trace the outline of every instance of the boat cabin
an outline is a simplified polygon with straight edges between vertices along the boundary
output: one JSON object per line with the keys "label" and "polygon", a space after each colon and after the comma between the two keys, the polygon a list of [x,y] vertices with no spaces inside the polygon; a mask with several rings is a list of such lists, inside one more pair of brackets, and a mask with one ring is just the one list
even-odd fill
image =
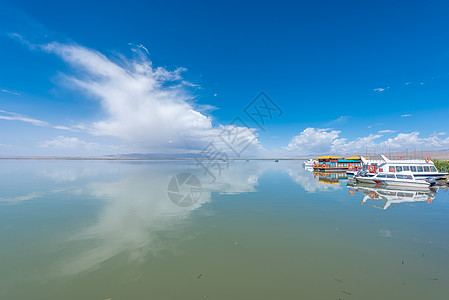
{"label": "boat cabin", "polygon": [[380,172],[394,174],[398,174],[411,172],[415,177],[434,177],[437,179],[449,174],[446,172],[439,172],[432,161],[428,158],[424,159],[403,159],[391,160],[381,154],[381,160],[371,160],[361,157],[363,164],[362,169],[369,172],[373,174]]}
{"label": "boat cabin", "polygon": [[318,163],[314,165],[314,170],[333,171],[344,171],[350,169],[357,169],[362,167],[362,161],[360,157],[351,157],[345,158],[333,156],[323,156],[317,158]]}

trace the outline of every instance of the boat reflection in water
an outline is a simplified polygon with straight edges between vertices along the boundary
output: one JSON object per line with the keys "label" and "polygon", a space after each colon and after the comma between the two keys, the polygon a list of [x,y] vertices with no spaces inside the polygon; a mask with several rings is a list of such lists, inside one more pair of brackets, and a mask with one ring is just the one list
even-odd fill
{"label": "boat reflection in water", "polygon": [[313,173],[314,178],[320,183],[324,184],[337,185],[341,184],[339,180],[347,180],[348,176],[346,172],[324,172],[314,171],[313,167],[304,166],[304,169],[309,172]]}
{"label": "boat reflection in water", "polygon": [[340,181],[341,180],[347,180],[348,178],[347,174],[345,173],[337,173],[317,172],[313,172],[314,176],[314,178],[318,178],[318,182],[326,184],[341,184]]}
{"label": "boat reflection in water", "polygon": [[437,188],[433,188],[426,190],[409,188],[389,187],[384,185],[380,186],[375,184],[357,183],[353,181],[348,181],[347,186],[349,189],[349,195],[354,196],[358,193],[363,193],[363,198],[360,204],[364,204],[381,209],[387,209],[391,206],[392,207],[407,205],[412,205],[416,203],[431,204],[437,193]]}

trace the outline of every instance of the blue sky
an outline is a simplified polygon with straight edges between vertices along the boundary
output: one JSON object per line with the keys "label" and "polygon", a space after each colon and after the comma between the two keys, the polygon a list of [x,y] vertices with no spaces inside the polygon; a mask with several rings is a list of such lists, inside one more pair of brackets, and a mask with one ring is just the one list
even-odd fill
{"label": "blue sky", "polygon": [[233,1],[218,2],[202,1],[79,1],[68,3],[61,1],[14,1],[0,2],[0,156],[17,155],[99,155],[116,153],[193,152],[200,150],[237,116],[245,117],[244,108],[263,90],[284,110],[282,116],[268,121],[264,132],[248,121],[257,138],[249,153],[261,156],[360,152],[368,146],[371,150],[392,149],[449,149],[447,116],[449,112],[449,3],[442,1],[417,2],[413,1],[324,1],[290,2],[278,1],[270,3]]}

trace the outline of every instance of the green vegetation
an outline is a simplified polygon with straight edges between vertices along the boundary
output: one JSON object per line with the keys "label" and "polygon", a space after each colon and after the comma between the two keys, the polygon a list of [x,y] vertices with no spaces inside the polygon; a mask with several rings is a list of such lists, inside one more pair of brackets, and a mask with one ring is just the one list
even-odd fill
{"label": "green vegetation", "polygon": [[449,170],[449,161],[447,160],[431,160],[433,161],[436,168],[437,168],[440,172],[442,167],[446,167],[446,170]]}

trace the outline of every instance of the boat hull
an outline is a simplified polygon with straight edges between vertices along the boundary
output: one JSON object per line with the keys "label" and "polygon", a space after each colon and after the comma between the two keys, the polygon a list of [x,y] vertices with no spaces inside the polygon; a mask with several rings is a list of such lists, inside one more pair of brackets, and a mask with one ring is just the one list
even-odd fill
{"label": "boat hull", "polygon": [[430,183],[420,180],[415,181],[401,180],[390,180],[386,178],[379,179],[375,177],[361,177],[355,176],[354,179],[358,182],[372,184],[391,186],[401,187],[420,188],[426,189],[430,187]]}
{"label": "boat hull", "polygon": [[423,173],[413,172],[414,177],[417,178],[423,178],[432,177],[436,179],[440,179],[449,174],[447,173],[440,172],[436,173]]}
{"label": "boat hull", "polygon": [[327,172],[325,173],[334,172],[345,172],[349,169],[345,168],[328,168],[318,167],[314,167],[314,171],[321,172]]}

